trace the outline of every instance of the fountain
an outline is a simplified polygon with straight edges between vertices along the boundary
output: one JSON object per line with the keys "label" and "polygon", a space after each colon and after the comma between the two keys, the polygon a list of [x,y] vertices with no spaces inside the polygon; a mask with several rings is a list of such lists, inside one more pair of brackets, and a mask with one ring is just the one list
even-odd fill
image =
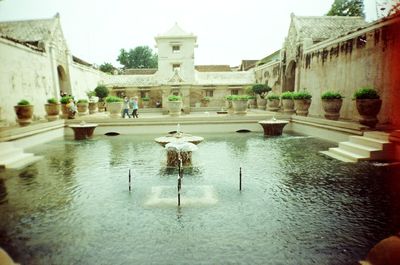
{"label": "fountain", "polygon": [[177,124],[177,127],[176,132],[170,135],[159,137],[155,139],[155,141],[163,146],[166,146],[166,144],[179,141],[180,142],[188,142],[196,145],[203,141],[204,139],[203,137],[195,136],[181,132],[180,128],[180,124]]}
{"label": "fountain", "polygon": [[165,149],[167,150],[167,166],[177,167],[180,163],[180,157],[182,160],[182,166],[187,166],[191,165],[192,159],[192,152],[198,149],[196,145],[192,143],[183,141],[174,141],[176,142],[171,142],[165,145]]}
{"label": "fountain", "polygon": [[74,139],[77,140],[82,140],[86,139],[91,138],[95,129],[98,125],[99,124],[94,124],[86,123],[83,121],[79,124],[72,124],[68,126],[74,131]]}
{"label": "fountain", "polygon": [[277,120],[274,115],[271,120],[266,120],[257,122],[263,127],[264,132],[264,136],[277,136],[282,135],[282,132],[285,125],[289,123],[288,121],[282,120]]}

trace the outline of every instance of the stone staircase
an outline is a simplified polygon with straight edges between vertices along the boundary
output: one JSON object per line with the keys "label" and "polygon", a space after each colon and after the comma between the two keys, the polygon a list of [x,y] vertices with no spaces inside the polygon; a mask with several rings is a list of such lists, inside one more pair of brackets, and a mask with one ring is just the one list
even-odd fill
{"label": "stone staircase", "polygon": [[340,142],[338,147],[331,148],[327,151],[321,151],[321,153],[344,162],[348,162],[353,163],[364,160],[386,160],[390,159],[393,151],[393,144],[389,140],[389,134],[387,133],[375,131],[368,132],[364,132],[363,136],[349,136],[349,141],[344,142]]}
{"label": "stone staircase", "polygon": [[0,168],[13,169],[21,169],[36,162],[42,158],[41,156],[35,156],[34,154],[30,153],[25,153],[23,149],[14,146],[14,143],[10,142],[0,142]]}

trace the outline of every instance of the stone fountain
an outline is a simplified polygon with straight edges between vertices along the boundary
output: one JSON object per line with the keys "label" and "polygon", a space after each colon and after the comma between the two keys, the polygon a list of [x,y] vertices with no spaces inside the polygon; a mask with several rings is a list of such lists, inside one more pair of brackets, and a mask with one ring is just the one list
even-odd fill
{"label": "stone fountain", "polygon": [[264,136],[277,136],[282,135],[282,132],[285,125],[289,123],[288,121],[282,120],[278,120],[274,117],[270,120],[266,120],[257,122],[263,127],[264,132]]}

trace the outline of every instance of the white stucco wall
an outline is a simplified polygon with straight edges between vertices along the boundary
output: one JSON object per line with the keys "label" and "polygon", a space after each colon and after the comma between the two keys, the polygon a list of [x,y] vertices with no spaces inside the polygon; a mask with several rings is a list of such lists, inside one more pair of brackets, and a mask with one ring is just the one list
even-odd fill
{"label": "white stucco wall", "polygon": [[86,92],[91,91],[89,90],[94,90],[99,83],[104,83],[109,77],[108,75],[100,71],[81,64],[73,63],[70,69],[71,73],[71,81],[73,96],[77,99],[86,99],[87,97]]}
{"label": "white stucco wall", "polygon": [[14,106],[22,99],[29,100],[34,107],[34,116],[39,117],[45,115],[44,105],[48,97],[55,97],[58,90],[54,89],[52,80],[50,59],[47,54],[29,49],[29,48],[4,39],[0,39],[0,98],[2,111],[0,119],[7,120],[10,124],[15,123],[15,117]]}

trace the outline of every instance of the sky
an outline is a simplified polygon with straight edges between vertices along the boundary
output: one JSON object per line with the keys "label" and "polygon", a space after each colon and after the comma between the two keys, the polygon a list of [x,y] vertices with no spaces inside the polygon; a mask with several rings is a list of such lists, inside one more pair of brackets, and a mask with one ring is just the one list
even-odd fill
{"label": "sky", "polygon": [[[288,32],[291,12],[301,16],[319,16],[325,14],[331,7],[333,0],[203,0],[107,0],[0,0],[0,21],[46,18],[50,18],[58,12],[60,15],[63,32],[69,48],[74,55],[88,62],[99,65],[105,62],[111,63],[115,66],[120,66],[116,60],[121,48],[130,49],[142,45],[147,45],[156,51],[154,37],[168,31],[176,22],[184,30],[197,36],[198,47],[195,51],[195,65],[214,64],[228,64],[232,66],[238,66],[242,60],[258,60],[280,49]],[[370,21],[376,19],[376,13],[375,0],[364,0],[366,19]]]}

